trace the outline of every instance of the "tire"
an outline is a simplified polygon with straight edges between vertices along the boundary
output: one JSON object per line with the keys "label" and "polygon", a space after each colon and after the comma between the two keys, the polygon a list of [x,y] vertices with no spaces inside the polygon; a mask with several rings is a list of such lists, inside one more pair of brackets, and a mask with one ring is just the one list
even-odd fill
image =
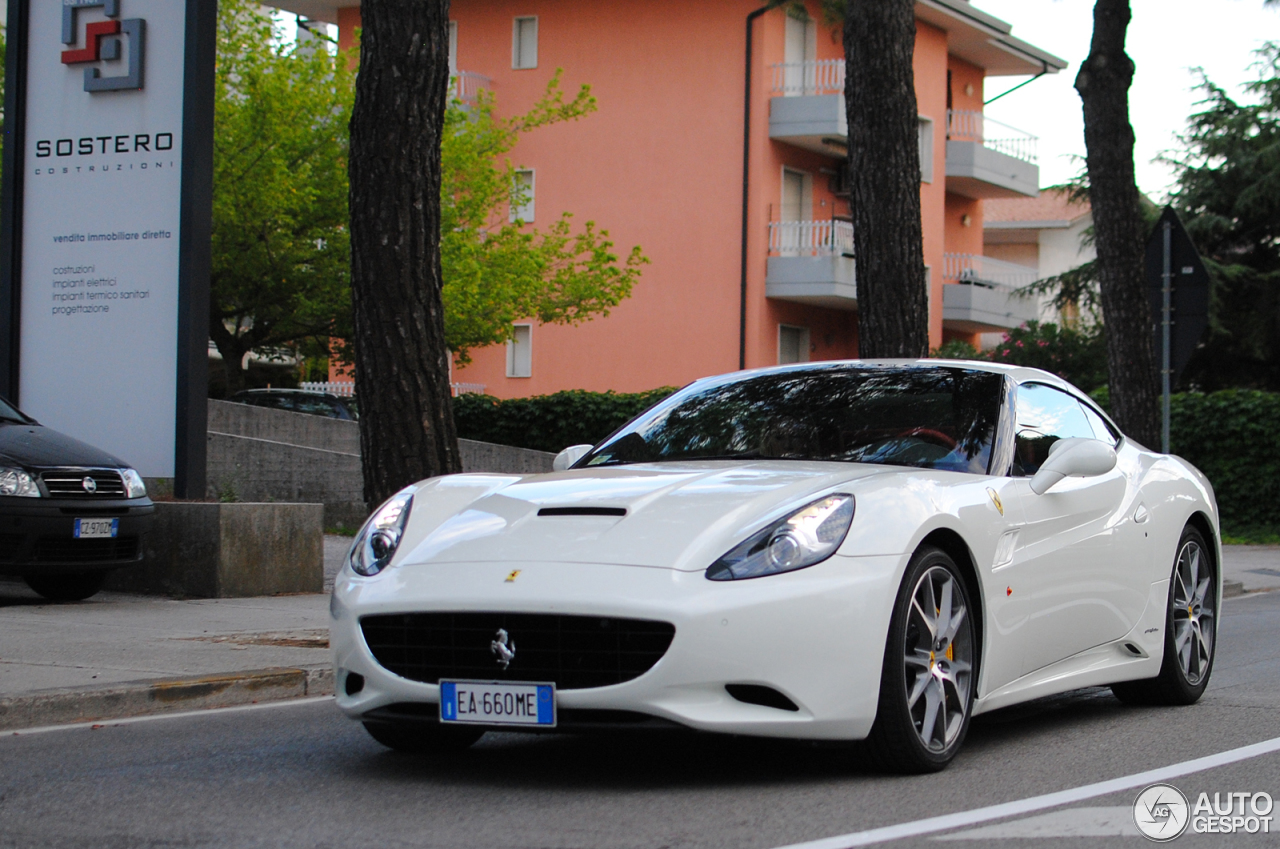
{"label": "tire", "polygon": [[937,772],[945,768],[959,751],[969,728],[976,679],[978,648],[965,579],[949,555],[935,547],[923,546],[913,555],[898,593],[884,653],[877,715],[866,742],[866,751],[877,765],[888,771],[907,774]]}
{"label": "tire", "polygon": [[77,601],[86,599],[96,594],[102,588],[107,573],[100,571],[47,575],[23,575],[24,580],[30,588],[43,597],[52,601]]}
{"label": "tire", "polygon": [[1187,525],[1179,539],[1171,576],[1166,616],[1162,665],[1158,675],[1150,679],[1112,684],[1111,688],[1116,697],[1127,704],[1176,706],[1193,704],[1201,697],[1207,687],[1216,654],[1217,609],[1219,578],[1212,551],[1199,531]]}
{"label": "tire", "polygon": [[369,721],[363,723],[365,729],[374,740],[395,751],[416,755],[457,753],[466,749],[479,740],[484,732],[483,728],[447,727],[432,723],[398,723]]}

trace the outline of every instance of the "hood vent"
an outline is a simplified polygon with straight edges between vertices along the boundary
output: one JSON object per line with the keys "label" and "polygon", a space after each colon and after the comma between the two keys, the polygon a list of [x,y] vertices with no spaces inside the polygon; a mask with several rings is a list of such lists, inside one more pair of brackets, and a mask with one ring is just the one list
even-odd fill
{"label": "hood vent", "polygon": [[538,510],[538,516],[601,516],[624,517],[627,513],[626,508],[581,506],[583,507],[545,507]]}

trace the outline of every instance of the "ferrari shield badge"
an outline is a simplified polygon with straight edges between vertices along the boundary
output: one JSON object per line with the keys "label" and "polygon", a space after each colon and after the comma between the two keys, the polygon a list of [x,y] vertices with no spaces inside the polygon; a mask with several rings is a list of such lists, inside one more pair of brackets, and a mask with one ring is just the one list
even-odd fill
{"label": "ferrari shield badge", "polygon": [[989,495],[993,504],[1002,516],[1004,515],[1004,511],[1002,503],[996,491],[989,487],[986,490]]}

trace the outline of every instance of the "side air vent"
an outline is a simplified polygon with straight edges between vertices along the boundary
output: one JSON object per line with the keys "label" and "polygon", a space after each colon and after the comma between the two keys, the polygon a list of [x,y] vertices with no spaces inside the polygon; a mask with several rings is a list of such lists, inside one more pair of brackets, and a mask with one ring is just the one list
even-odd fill
{"label": "side air vent", "polygon": [[799,707],[784,694],[768,686],[751,684],[726,684],[725,688],[729,695],[741,702],[794,712],[798,711]]}
{"label": "side air vent", "polygon": [[620,517],[625,516],[628,511],[624,508],[582,506],[584,507],[549,507],[539,509],[538,516],[613,516]]}

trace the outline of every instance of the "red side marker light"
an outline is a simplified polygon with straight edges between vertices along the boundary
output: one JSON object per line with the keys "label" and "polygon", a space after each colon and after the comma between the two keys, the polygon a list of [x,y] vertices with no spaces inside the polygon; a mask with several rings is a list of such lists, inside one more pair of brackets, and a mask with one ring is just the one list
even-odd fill
{"label": "red side marker light", "polygon": [[1006,592],[1007,596],[1011,596],[1012,594],[1012,588],[1008,586]]}

